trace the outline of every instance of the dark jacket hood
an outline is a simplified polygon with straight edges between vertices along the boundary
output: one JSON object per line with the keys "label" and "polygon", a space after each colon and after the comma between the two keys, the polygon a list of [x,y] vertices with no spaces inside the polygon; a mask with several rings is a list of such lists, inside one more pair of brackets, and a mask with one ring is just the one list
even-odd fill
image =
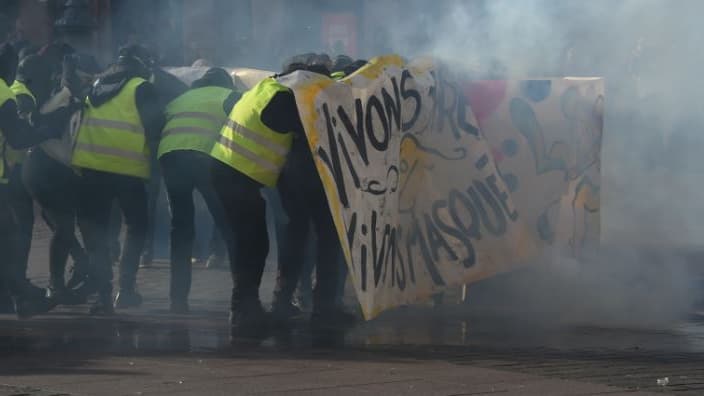
{"label": "dark jacket hood", "polygon": [[129,81],[134,78],[140,78],[149,79],[151,74],[147,67],[136,60],[131,58],[123,58],[121,57],[118,62],[110,66],[107,71],[100,75],[93,85],[88,95],[91,105],[96,107],[100,106],[116,96]]}
{"label": "dark jacket hood", "polygon": [[5,43],[0,48],[0,77],[5,81],[7,85],[11,85],[15,79],[15,74],[16,76],[18,58],[17,53],[12,45]]}

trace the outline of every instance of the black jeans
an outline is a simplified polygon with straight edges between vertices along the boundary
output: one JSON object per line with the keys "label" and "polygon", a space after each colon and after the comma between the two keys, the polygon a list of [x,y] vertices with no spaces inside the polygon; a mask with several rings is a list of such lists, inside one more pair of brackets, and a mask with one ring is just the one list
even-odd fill
{"label": "black jeans", "polygon": [[159,201],[161,190],[161,183],[162,171],[160,168],[160,161],[153,160],[151,166],[151,171],[150,180],[146,183],[147,199],[147,208],[148,212],[146,237],[143,254],[147,261],[151,261],[154,257],[157,214],[157,208]]}
{"label": "black jeans", "polygon": [[339,240],[323,187],[315,168],[306,164],[307,158],[304,156],[297,161],[287,165],[279,181],[278,186],[283,206],[289,219],[282,233],[279,250],[279,261],[277,281],[275,292],[275,303],[289,303],[300,277],[306,258],[305,250],[309,245],[310,233],[314,231],[316,236],[315,251],[316,284],[313,293],[314,309],[324,309],[336,305],[336,297],[340,281],[340,263],[342,252]]}
{"label": "black jeans", "polygon": [[211,172],[213,187],[223,207],[226,220],[233,232],[234,237],[227,248],[230,256],[230,266],[233,278],[232,309],[235,310],[242,306],[259,303],[259,288],[269,247],[269,243],[265,217],[266,211],[265,202],[260,192],[261,185],[243,174],[214,159]]}
{"label": "black jeans", "polygon": [[[65,266],[70,253],[76,266],[87,264],[87,256],[75,233],[76,216],[78,204],[79,177],[72,169],[48,156],[43,150],[36,148],[28,156],[23,166],[23,173],[22,178],[30,194],[42,209],[42,214],[44,219],[53,232],[49,249],[50,287],[55,288],[62,288],[64,284]],[[87,267],[80,270],[87,271]]]}
{"label": "black jeans", "polygon": [[17,267],[18,260],[16,258],[18,254],[17,250],[19,234],[16,219],[10,204],[10,190],[8,184],[0,184],[0,236],[0,271],[0,282],[3,288],[8,291],[11,296],[18,297],[23,294],[22,288],[23,278],[18,276],[21,272]]}
{"label": "black jeans", "polygon": [[210,171],[214,160],[208,155],[195,151],[180,150],[165,154],[160,160],[167,191],[171,213],[171,271],[170,294],[171,301],[183,302],[187,300],[191,286],[191,260],[195,236],[195,210],[193,192],[197,190],[202,196],[212,216],[218,232],[224,241],[228,241],[228,246],[233,243],[231,230],[226,218],[224,210],[211,182]]}
{"label": "black jeans", "polygon": [[140,257],[144,247],[147,228],[147,200],[144,180],[134,177],[98,171],[83,169],[82,172],[78,213],[79,225],[96,279],[101,298],[107,298],[112,293],[112,269],[109,251],[109,229],[113,200],[117,200],[124,216],[127,229],[125,245],[121,256],[119,286],[123,290],[134,290]]}
{"label": "black jeans", "polygon": [[25,278],[27,269],[33,234],[34,216],[34,203],[22,180],[22,164],[17,164],[12,169],[9,178],[8,186],[10,195],[10,203],[16,219],[17,229],[16,249],[17,253],[15,260],[19,260],[15,268],[21,273],[17,275]]}

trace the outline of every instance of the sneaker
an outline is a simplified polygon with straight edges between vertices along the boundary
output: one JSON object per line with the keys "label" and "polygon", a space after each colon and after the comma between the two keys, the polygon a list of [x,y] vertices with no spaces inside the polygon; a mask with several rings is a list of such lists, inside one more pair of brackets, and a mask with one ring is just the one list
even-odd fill
{"label": "sneaker", "polygon": [[139,307],[142,303],[142,297],[137,291],[128,289],[121,289],[115,297],[114,303],[114,307],[119,309],[130,308],[134,308]]}
{"label": "sneaker", "polygon": [[87,282],[89,277],[84,273],[76,269],[75,266],[70,269],[70,277],[65,286],[69,289],[74,289]]}
{"label": "sneaker", "polygon": [[77,295],[81,296],[81,297],[86,299],[99,291],[98,290],[94,281],[93,283],[89,278],[87,278],[75,287],[68,289]]}
{"label": "sneaker", "polygon": [[47,289],[39,287],[33,284],[29,280],[25,280],[21,287],[21,291],[22,295],[28,298],[35,298],[40,299],[46,297]]}
{"label": "sneaker", "polygon": [[174,314],[186,314],[190,311],[188,302],[186,301],[172,301],[170,304],[170,312]]}
{"label": "sneaker", "polygon": [[38,299],[35,295],[31,297],[19,297],[15,299],[15,311],[19,319],[26,319],[36,315],[46,313],[52,310],[56,305],[55,303],[44,296]]}
{"label": "sneaker", "polygon": [[312,297],[312,293],[303,293],[297,292],[294,297],[294,303],[298,308],[304,312],[311,312],[313,307]]}
{"label": "sneaker", "polygon": [[347,311],[341,307],[328,307],[321,309],[314,309],[314,310],[311,316],[311,323],[322,326],[343,327],[353,326],[358,320],[356,315]]}
{"label": "sneaker", "polygon": [[277,303],[275,302],[272,306],[270,313],[271,318],[274,323],[279,324],[283,324],[287,322],[302,318],[303,317],[303,313],[297,306],[292,303]]}
{"label": "sneaker", "polygon": [[239,304],[231,310],[229,319],[231,327],[246,330],[252,330],[255,332],[265,330],[269,324],[269,318],[266,312],[262,307],[260,302],[258,300],[250,303]]}
{"label": "sneaker", "polygon": [[48,288],[46,297],[51,300],[58,305],[79,305],[87,303],[87,296],[81,293],[64,287],[65,288]]}

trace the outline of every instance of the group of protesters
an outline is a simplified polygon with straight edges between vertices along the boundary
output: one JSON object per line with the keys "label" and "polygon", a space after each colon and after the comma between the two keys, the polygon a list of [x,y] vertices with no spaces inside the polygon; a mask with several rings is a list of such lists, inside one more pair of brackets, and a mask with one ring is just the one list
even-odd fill
{"label": "group of protesters", "polygon": [[[139,265],[151,262],[153,220],[160,184],[165,185],[171,217],[169,309],[175,314],[188,314],[196,217],[193,193],[198,190],[209,210],[228,256],[233,283],[229,320],[232,326],[255,329],[287,323],[304,315],[294,296],[298,284],[308,285],[316,267],[310,321],[340,324],[353,322],[356,317],[342,307],[345,273],[340,243],[304,131],[293,92],[279,81],[281,77],[299,71],[321,74],[334,79],[345,78],[367,62],[340,55],[334,59],[324,54],[301,54],[284,62],[281,73],[265,78],[243,93],[236,89],[231,75],[221,67],[208,67],[190,86],[158,66],[155,54],[148,47],[132,44],[121,48],[115,62],[102,69],[92,56],[77,52],[68,44],[54,43],[39,49],[6,42],[0,48],[0,236],[0,311],[24,318],[45,313],[61,305],[88,305],[90,315],[113,315],[116,309],[139,307],[143,300],[137,286]],[[52,234],[49,249],[49,287],[41,289],[26,278],[35,220],[35,206]],[[274,211],[278,249],[277,278],[271,309],[265,310],[260,300],[259,289],[270,248],[266,214],[270,202],[279,201],[281,210]],[[125,226],[124,244],[117,243],[121,218]],[[113,265],[116,261],[119,277],[113,283]]]}

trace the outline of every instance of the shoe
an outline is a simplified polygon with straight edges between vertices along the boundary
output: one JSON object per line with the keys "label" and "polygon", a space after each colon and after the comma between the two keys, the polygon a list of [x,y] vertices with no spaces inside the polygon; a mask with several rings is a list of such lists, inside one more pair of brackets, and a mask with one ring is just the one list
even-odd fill
{"label": "shoe", "polygon": [[113,316],[115,313],[113,306],[109,298],[107,300],[98,298],[100,299],[92,305],[89,310],[89,315],[94,316]]}
{"label": "shoe", "polygon": [[297,292],[294,298],[293,304],[297,306],[301,311],[306,312],[311,312],[313,306],[311,293],[301,293]]}
{"label": "shoe", "polygon": [[81,283],[76,287],[69,289],[75,294],[82,297],[82,298],[86,299],[94,294],[98,292],[95,282],[93,282],[88,278]]}
{"label": "shoe", "polygon": [[55,303],[44,296],[40,298],[34,297],[19,297],[15,299],[15,311],[19,319],[26,319],[36,315],[46,313],[52,310],[56,305]]}
{"label": "shoe", "polygon": [[205,267],[208,269],[219,269],[224,268],[226,267],[225,263],[225,259],[221,256],[216,255],[213,255],[209,256],[206,262]]}
{"label": "shoe", "polygon": [[297,306],[292,303],[279,303],[275,302],[272,306],[270,313],[271,320],[276,324],[282,324],[299,319],[303,318],[303,312]]}
{"label": "shoe", "polygon": [[174,314],[186,314],[190,312],[189,305],[187,301],[172,301],[170,305],[170,312]]}
{"label": "shoe", "polygon": [[58,305],[79,305],[87,303],[87,296],[79,292],[64,287],[54,288],[50,287],[47,291],[47,298],[51,300]]}
{"label": "shoe", "polygon": [[310,319],[312,324],[323,326],[346,327],[354,325],[358,320],[356,315],[343,309],[344,308],[336,306],[334,307],[328,307],[320,309],[314,309]]}
{"label": "shoe", "polygon": [[269,317],[262,307],[260,302],[257,300],[247,303],[239,304],[231,310],[229,319],[231,327],[246,330],[250,330],[254,332],[266,330],[269,325]]}
{"label": "shoe", "polygon": [[40,299],[46,297],[47,289],[39,287],[33,284],[29,280],[25,280],[21,287],[21,291],[22,295],[28,298],[35,298]]}
{"label": "shoe", "polygon": [[134,308],[139,307],[142,303],[142,297],[137,291],[128,289],[121,289],[115,297],[114,304],[114,308],[122,309],[129,308]]}
{"label": "shoe", "polygon": [[70,269],[70,277],[65,286],[69,289],[75,289],[80,285],[88,281],[88,275],[76,269],[75,266]]}

